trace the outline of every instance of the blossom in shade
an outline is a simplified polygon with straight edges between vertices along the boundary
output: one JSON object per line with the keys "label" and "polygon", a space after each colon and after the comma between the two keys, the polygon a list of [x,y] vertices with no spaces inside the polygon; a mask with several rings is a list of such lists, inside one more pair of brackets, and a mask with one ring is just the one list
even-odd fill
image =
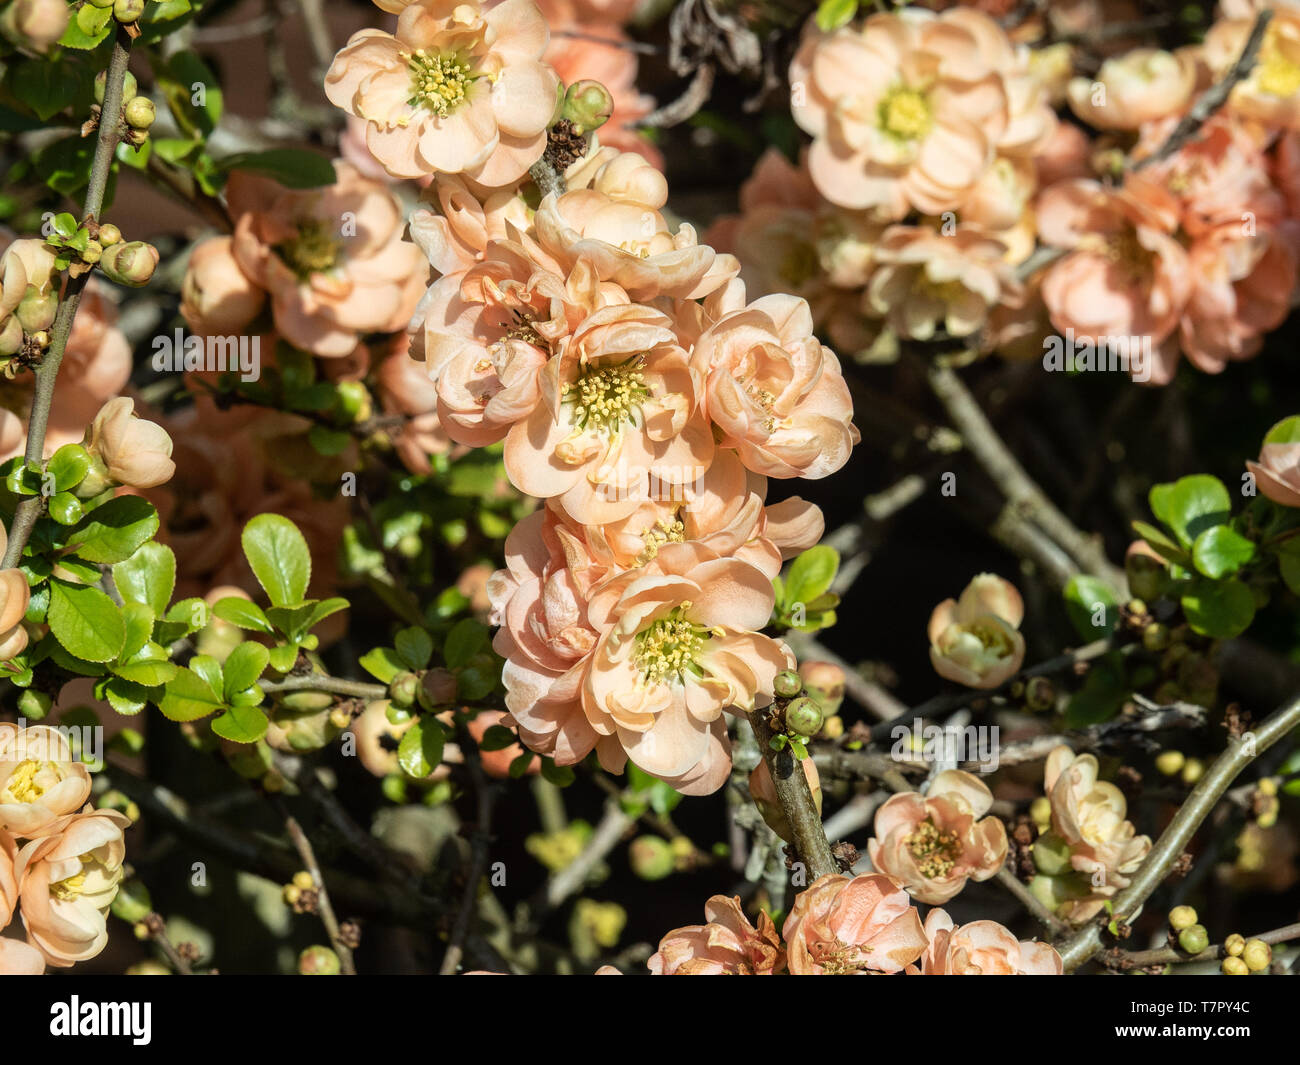
{"label": "blossom in shade", "polygon": [[[920,975],[1063,975],[1063,960],[1050,944],[1034,941],[1020,941],[1007,929],[994,921],[980,920],[957,926],[943,909],[936,908],[927,915],[924,929],[929,942],[918,966]],[[918,969],[909,969],[909,973],[916,973]]]}
{"label": "blossom in shade", "polygon": [[749,922],[742,909],[739,898],[715,894],[705,905],[706,924],[681,927],[667,933],[660,942],[658,951],[646,962],[653,975],[770,975],[782,971],[785,963],[784,951],[770,916],[760,911],[757,928]]}

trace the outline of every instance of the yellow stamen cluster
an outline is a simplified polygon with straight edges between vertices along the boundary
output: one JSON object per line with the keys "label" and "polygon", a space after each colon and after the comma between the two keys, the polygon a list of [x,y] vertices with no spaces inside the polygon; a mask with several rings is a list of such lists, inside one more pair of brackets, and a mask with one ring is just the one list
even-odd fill
{"label": "yellow stamen cluster", "polygon": [[469,61],[458,54],[430,54],[424,49],[418,49],[414,52],[403,52],[402,57],[407,61],[411,76],[412,94],[408,102],[413,107],[423,107],[434,112],[440,117],[446,117],[457,109],[466,99],[469,86],[476,78]]}
{"label": "yellow stamen cluster", "polygon": [[27,759],[17,765],[11,774],[3,790],[0,790],[0,801],[18,803],[32,803],[39,799],[47,789],[50,782],[46,770],[54,773],[57,781],[57,772],[53,763]]}
{"label": "yellow stamen cluster", "polygon": [[667,542],[680,543],[686,540],[685,525],[678,517],[670,521],[663,519],[656,520],[655,524],[641,532],[645,547],[635,560],[638,566],[646,564],[657,556],[659,548]]}
{"label": "yellow stamen cluster", "polygon": [[683,602],[682,607],[653,623],[636,637],[635,661],[644,683],[655,684],[681,679],[687,671],[698,671],[697,659],[710,635],[708,630],[700,628],[685,617],[684,612],[691,604]]}
{"label": "yellow stamen cluster", "polygon": [[921,139],[928,133],[932,125],[932,112],[930,104],[925,94],[915,89],[900,86],[889,90],[879,104],[879,124],[884,131],[901,140],[914,141]]}
{"label": "yellow stamen cluster", "polygon": [[312,274],[327,272],[335,267],[341,257],[342,241],[335,237],[327,223],[318,219],[306,219],[298,222],[298,235],[275,247],[280,257],[300,279],[307,280]]}
{"label": "yellow stamen cluster", "polygon": [[1279,97],[1290,97],[1300,91],[1300,65],[1286,56],[1276,43],[1275,29],[1269,29],[1260,55],[1256,82],[1261,91]]}
{"label": "yellow stamen cluster", "polygon": [[928,878],[937,878],[945,876],[951,872],[960,853],[957,837],[954,833],[942,831],[934,824],[932,819],[926,818],[904,842],[910,852],[917,861],[919,873]]}
{"label": "yellow stamen cluster", "polygon": [[84,890],[86,875],[84,868],[81,872],[65,879],[51,884],[49,890],[52,897],[61,901],[71,901],[79,897]]}
{"label": "yellow stamen cluster", "polygon": [[612,435],[624,424],[633,422],[641,402],[648,394],[642,370],[645,361],[639,356],[621,364],[585,370],[572,385],[565,385],[562,389],[563,401],[575,404],[573,422],[576,427],[583,430],[590,429]]}

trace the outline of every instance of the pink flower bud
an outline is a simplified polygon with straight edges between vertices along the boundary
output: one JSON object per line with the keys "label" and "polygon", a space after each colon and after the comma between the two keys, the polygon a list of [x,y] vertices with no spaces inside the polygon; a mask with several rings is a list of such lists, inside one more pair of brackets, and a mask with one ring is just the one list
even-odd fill
{"label": "pink flower bud", "polygon": [[117,283],[133,287],[140,287],[147,283],[152,276],[159,260],[159,252],[151,245],[139,240],[115,245],[105,250],[99,264],[106,276]]}
{"label": "pink flower bud", "polygon": [[140,489],[154,487],[168,481],[175,472],[175,464],[172,460],[172,439],[161,426],[134,416],[134,400],[119,396],[105,404],[96,416],[87,434],[85,445],[92,455],[100,459],[112,481]]}

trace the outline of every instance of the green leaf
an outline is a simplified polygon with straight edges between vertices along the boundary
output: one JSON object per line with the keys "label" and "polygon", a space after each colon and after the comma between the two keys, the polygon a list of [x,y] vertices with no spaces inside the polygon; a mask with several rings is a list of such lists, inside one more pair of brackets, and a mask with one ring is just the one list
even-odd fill
{"label": "green leaf", "polygon": [[800,554],[791,565],[786,581],[784,604],[788,610],[798,603],[808,604],[828,591],[835,577],[840,562],[838,551],[826,545],[817,545]]}
{"label": "green leaf", "polygon": [[1191,565],[1191,556],[1175,542],[1154,526],[1147,523],[1134,520],[1131,525],[1134,529],[1147,543],[1155,552],[1167,560],[1186,567]]}
{"label": "green leaf", "polygon": [[815,15],[816,23],[819,29],[826,33],[830,33],[851,21],[858,11],[858,0],[821,0]]}
{"label": "green leaf", "polygon": [[428,776],[441,764],[446,735],[438,722],[430,720],[420,720],[403,734],[398,746],[398,762],[403,771],[413,778],[422,779]]}
{"label": "green leaf", "polygon": [[155,508],[142,497],[131,495],[114,497],[97,507],[74,527],[67,539],[67,547],[88,561],[99,563],[118,563],[130,558],[138,548],[155,534],[160,524]]}
{"label": "green leaf", "polygon": [[1293,593],[1300,595],[1300,554],[1292,552],[1281,552],[1278,556],[1280,576],[1286,585]]}
{"label": "green leaf", "polygon": [[[169,58],[158,80],[158,84],[182,132],[189,137],[206,139],[220,120],[223,109],[223,95],[215,75],[197,54],[191,51],[178,51]],[[194,103],[197,96],[201,103]]]}
{"label": "green leaf", "polygon": [[220,716],[214,719],[211,724],[212,731],[222,738],[236,743],[253,744],[262,739],[268,728],[268,720],[264,712],[256,706],[231,706]]}
{"label": "green leaf", "polygon": [[524,776],[528,771],[532,763],[535,756],[532,751],[524,751],[511,762],[508,771],[509,776],[514,779],[518,779]]}
{"label": "green leaf", "polygon": [[575,779],[574,771],[569,767],[557,766],[551,758],[542,758],[540,770],[542,777],[552,784],[558,787],[567,787],[573,783]]}
{"label": "green leaf", "polygon": [[274,605],[288,607],[300,604],[304,598],[311,574],[311,558],[306,540],[293,522],[278,514],[261,514],[248,521],[241,538],[243,548],[254,574]]}
{"label": "green leaf", "polygon": [[224,707],[224,703],[207,679],[189,669],[181,669],[166,685],[166,689],[158,705],[163,714],[171,720],[180,722],[197,720]]}
{"label": "green leaf", "polygon": [[77,72],[68,64],[52,61],[48,58],[38,59],[32,58],[19,63],[13,70],[8,82],[15,96],[34,111],[39,119],[46,121],[73,103],[78,85]]}
{"label": "green leaf", "polygon": [[72,49],[87,51],[92,50],[105,40],[111,31],[112,25],[112,8],[99,8],[87,3],[77,9],[75,16],[70,20],[59,44]]}
{"label": "green leaf", "polygon": [[116,713],[127,715],[139,714],[151,699],[157,699],[158,695],[145,686],[119,677],[109,677],[103,684],[103,696]]}
{"label": "green leaf", "polygon": [[219,618],[241,629],[268,633],[272,633],[274,629],[266,615],[257,604],[237,596],[220,598],[213,606],[213,613]]}
{"label": "green leaf", "polygon": [[269,663],[269,650],[262,645],[249,640],[240,644],[231,651],[224,664],[224,683],[223,690],[227,700],[237,693],[249,688],[257,682]]}
{"label": "green leaf", "polygon": [[298,645],[291,643],[278,645],[270,650],[270,666],[279,673],[288,673],[296,664],[299,653]]}
{"label": "green leaf", "polygon": [[196,655],[189,661],[189,669],[205,681],[214,693],[220,693],[224,689],[222,664],[214,657],[209,655]]}
{"label": "green leaf", "polygon": [[1215,526],[1202,532],[1196,539],[1193,546],[1193,557],[1195,568],[1204,576],[1216,579],[1234,574],[1254,557],[1256,546],[1252,541],[1235,531],[1229,524]]}
{"label": "green leaf", "polygon": [[1173,531],[1184,548],[1190,548],[1197,537],[1208,528],[1227,522],[1231,515],[1231,501],[1227,489],[1218,478],[1208,475],[1194,475],[1184,477],[1173,483],[1154,486],[1148,495],[1153,513]]}
{"label": "green leaf", "polygon": [[143,603],[152,609],[156,618],[165,615],[175,586],[176,560],[172,549],[153,540],[143,544],[128,558],[114,565],[112,570],[114,582],[122,599]]}
{"label": "green leaf", "polygon": [[167,644],[190,634],[204,627],[210,619],[210,608],[204,600],[196,597],[192,597],[177,602],[168,609],[164,620],[157,623],[155,631],[155,639],[162,643]]}
{"label": "green leaf", "polygon": [[145,647],[152,635],[155,617],[153,610],[145,604],[133,601],[126,601],[121,609],[125,628],[125,639],[119,655],[120,660],[128,661]]}
{"label": "green leaf", "polygon": [[1300,443],[1300,415],[1294,415],[1280,421],[1270,428],[1263,441],[1264,444],[1285,444]]}
{"label": "green leaf", "polygon": [[1236,579],[1219,581],[1197,580],[1182,597],[1181,604],[1190,626],[1197,632],[1215,638],[1231,638],[1239,635],[1249,627],[1255,612],[1255,597],[1249,586]]}
{"label": "green leaf", "polygon": [[86,449],[79,444],[67,444],[57,449],[46,465],[46,472],[53,477],[55,492],[65,492],[79,485],[90,469],[90,459]]}
{"label": "green leaf", "polygon": [[457,623],[448,633],[444,643],[443,654],[447,666],[453,669],[458,669],[466,665],[470,659],[488,646],[488,628],[476,619],[468,618]]}
{"label": "green leaf", "polygon": [[51,579],[51,597],[46,619],[55,638],[71,654],[88,662],[108,662],[117,657],[125,641],[125,624],[121,613],[110,597],[98,588]]}
{"label": "green leaf", "polygon": [[74,526],[84,517],[84,511],[80,500],[70,492],[64,491],[55,494],[48,499],[48,511],[51,518],[59,524],[66,526]]}
{"label": "green leaf", "polygon": [[518,738],[512,730],[500,725],[493,725],[488,728],[478,742],[479,749],[488,752],[503,750],[518,742]]}
{"label": "green leaf", "polygon": [[432,638],[423,628],[409,627],[399,631],[395,638],[395,649],[398,656],[408,669],[417,670],[427,667],[433,652]]}
{"label": "green leaf", "polygon": [[386,647],[376,647],[360,657],[359,662],[364,669],[382,683],[389,684],[401,672],[407,668],[394,649]]}
{"label": "green leaf", "polygon": [[93,585],[97,585],[103,576],[99,566],[91,564],[73,555],[69,555],[58,559],[53,570],[53,575],[62,579],[75,583]]}
{"label": "green leaf", "polygon": [[180,667],[168,661],[152,659],[142,659],[115,665],[110,668],[115,675],[123,679],[145,687],[156,687],[173,680],[180,671]]}
{"label": "green leaf", "polygon": [[336,597],[318,602],[311,599],[302,604],[291,608],[279,607],[271,607],[266,612],[267,619],[277,628],[293,641],[301,640],[316,624],[335,613],[349,606],[347,600]]}
{"label": "green leaf", "polygon": [[338,180],[333,165],[328,159],[313,152],[295,149],[272,149],[264,151],[242,153],[216,161],[222,170],[243,170],[255,172],[271,178],[287,188],[302,189],[332,185]]}
{"label": "green leaf", "polygon": [[1063,592],[1067,613],[1073,626],[1082,638],[1089,640],[1101,638],[1111,632],[1118,618],[1118,604],[1114,593],[1106,583],[1096,578],[1080,574],[1071,578]]}

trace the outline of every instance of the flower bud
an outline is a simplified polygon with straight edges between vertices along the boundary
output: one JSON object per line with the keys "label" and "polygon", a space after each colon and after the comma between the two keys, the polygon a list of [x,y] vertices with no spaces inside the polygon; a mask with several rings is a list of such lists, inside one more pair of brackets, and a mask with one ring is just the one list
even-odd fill
{"label": "flower bud", "polygon": [[799,674],[791,670],[784,670],[776,674],[774,681],[774,691],[776,695],[785,698],[792,698],[799,695],[803,688],[803,684]]}
{"label": "flower bud", "polygon": [[136,96],[124,105],[123,116],[130,127],[139,130],[148,130],[153,124],[156,119],[156,107],[148,97],[142,96]]}
{"label": "flower bud", "polygon": [[59,303],[58,295],[52,288],[43,294],[34,286],[29,285],[26,293],[14,313],[24,330],[29,334],[48,329],[53,323]]}
{"label": "flower bud", "polygon": [[1029,811],[1031,820],[1041,828],[1045,828],[1050,824],[1051,814],[1051,800],[1045,796],[1039,796],[1032,801]]}
{"label": "flower bud", "polygon": [[1170,926],[1173,930],[1180,932],[1197,924],[1198,920],[1197,912],[1193,907],[1186,905],[1180,905],[1171,910],[1168,918]]}
{"label": "flower bud", "polygon": [[102,257],[103,249],[102,245],[96,240],[91,240],[87,242],[87,246],[81,253],[81,260],[92,265],[100,261]]}
{"label": "flower bud", "polygon": [[133,924],[144,920],[153,909],[149,893],[145,885],[135,880],[128,880],[120,884],[111,904],[111,912],[120,919]]}
{"label": "flower bud", "polygon": [[637,838],[629,845],[629,860],[632,870],[639,878],[650,881],[660,880],[668,876],[674,871],[675,865],[674,856],[668,842],[657,836],[645,835]]}
{"label": "flower bud", "polygon": [[1125,568],[1129,586],[1135,595],[1145,600],[1154,600],[1160,597],[1168,580],[1167,570],[1161,560],[1148,554],[1135,552],[1129,554],[1125,561]]}
{"label": "flower bud", "polygon": [[417,698],[422,708],[429,710],[445,706],[455,700],[457,691],[457,676],[445,668],[436,668],[427,671],[417,692]]}
{"label": "flower bud", "polygon": [[1237,933],[1233,933],[1226,938],[1224,942],[1224,951],[1229,956],[1238,957],[1242,955],[1246,945],[1246,941],[1244,937]]}
{"label": "flower bud", "polygon": [[1221,966],[1221,972],[1225,975],[1248,975],[1250,970],[1246,963],[1240,957],[1227,957],[1223,959]]}
{"label": "flower bud", "polygon": [[815,699],[826,715],[833,714],[838,711],[843,701],[845,690],[845,676],[842,668],[832,663],[821,661],[806,661],[799,666],[799,673],[808,695]]}
{"label": "flower bud", "polygon": [[818,734],[820,738],[833,741],[841,738],[844,734],[845,730],[842,718],[838,715],[832,715],[824,719],[822,728]]}
{"label": "flower bud", "polygon": [[1181,751],[1173,750],[1167,750],[1162,752],[1155,758],[1155,765],[1158,772],[1165,776],[1173,776],[1182,771],[1186,762],[1185,756]]}
{"label": "flower bud", "polygon": [[18,700],[18,709],[21,717],[29,721],[40,721],[46,717],[53,704],[53,699],[48,693],[29,688],[22,692]]}
{"label": "flower bud", "polygon": [[314,878],[310,872],[306,870],[300,870],[293,875],[292,879],[292,883],[301,890],[307,890],[315,887],[315,882]]}
{"label": "flower bud", "polygon": [[159,254],[156,248],[145,242],[133,241],[113,245],[104,251],[99,266],[109,279],[120,284],[132,287],[140,287],[147,283],[153,275],[159,260]]}
{"label": "flower bud", "polygon": [[561,108],[561,118],[568,119],[580,134],[598,129],[609,119],[614,108],[614,101],[608,89],[598,81],[586,79],[569,85]]}
{"label": "flower bud", "polygon": [[1184,784],[1188,786],[1195,785],[1201,778],[1204,773],[1205,768],[1203,763],[1199,758],[1188,759],[1182,770],[1181,779]]}
{"label": "flower bud", "polygon": [[1145,626],[1142,632],[1142,642],[1146,650],[1153,652],[1159,652],[1165,650],[1169,645],[1170,636],[1168,627],[1158,622],[1152,622]]}
{"label": "flower bud", "polygon": [[1046,876],[1057,876],[1070,871],[1071,865],[1070,847],[1066,840],[1054,833],[1048,832],[1040,836],[1033,844],[1032,855],[1036,868]]}
{"label": "flower bud", "polygon": [[44,52],[61,38],[68,25],[71,9],[65,0],[15,0],[0,15],[0,22],[9,37],[24,46],[38,52]]}
{"label": "flower bud", "polygon": [[115,225],[111,224],[104,224],[99,227],[98,236],[98,241],[102,247],[107,247],[120,242],[122,238],[121,230]]}
{"label": "flower bud", "polygon": [[155,487],[169,481],[176,470],[172,458],[172,439],[160,425],[134,416],[134,400],[127,397],[117,397],[103,406],[87,432],[84,443],[93,458],[101,461],[109,477],[116,483],[139,489]]}
{"label": "flower bud", "polygon": [[[105,98],[106,90],[107,70],[101,70],[96,76],[94,82],[94,94],[96,103],[102,106]],[[138,89],[135,77],[128,71],[124,76],[122,95],[123,105],[136,96]],[[98,6],[111,6],[109,3]]]}
{"label": "flower bud", "polygon": [[823,714],[821,709],[813,699],[806,697],[799,697],[792,701],[786,709],[785,717],[787,729],[791,732],[804,736],[812,736],[821,730],[823,719]]}
{"label": "flower bud", "polygon": [[146,0],[115,0],[113,7],[114,18],[119,22],[126,24],[134,23],[143,15],[146,7]]}
{"label": "flower bud", "polygon": [[300,975],[339,975],[341,970],[339,958],[333,950],[325,946],[315,945],[305,949],[300,953],[298,961],[298,971]]}
{"label": "flower bud", "polygon": [[1272,954],[1270,946],[1259,939],[1250,939],[1245,945],[1241,958],[1251,972],[1260,972],[1266,970],[1272,962]]}
{"label": "flower bud", "polygon": [[20,351],[23,345],[24,331],[21,324],[15,316],[9,315],[0,325],[0,358],[7,359]]}
{"label": "flower bud", "polygon": [[1036,712],[1043,712],[1052,709],[1056,702],[1056,692],[1055,687],[1049,678],[1042,676],[1037,676],[1027,679],[1024,696],[1027,709]]}
{"label": "flower bud", "polygon": [[1202,924],[1194,924],[1179,932],[1178,941],[1180,948],[1188,954],[1198,954],[1207,949],[1209,942],[1208,932]]}

